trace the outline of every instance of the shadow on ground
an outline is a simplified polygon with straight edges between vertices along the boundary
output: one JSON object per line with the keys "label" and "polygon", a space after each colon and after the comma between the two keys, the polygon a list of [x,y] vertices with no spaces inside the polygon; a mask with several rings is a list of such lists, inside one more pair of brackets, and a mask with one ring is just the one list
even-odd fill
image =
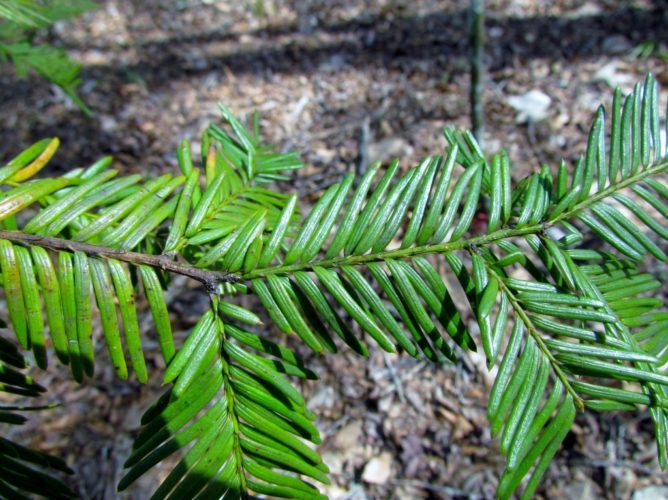
{"label": "shadow on ground", "polygon": [[[292,24],[232,34],[223,29],[199,32],[187,26],[183,31],[171,32],[162,40],[132,45],[97,45],[94,40],[82,46],[72,45],[70,49],[103,51],[113,63],[86,67],[82,75],[87,83],[82,90],[83,97],[101,114],[114,115],[125,102],[122,87],[132,81],[141,81],[148,93],[165,92],[176,82],[189,83],[196,88],[206,79],[226,80],[226,75],[252,74],[263,81],[277,74],[299,74],[309,77],[326,65],[344,65],[362,72],[381,67],[402,72],[409,72],[416,67],[430,75],[442,74],[446,78],[466,72],[467,38],[466,31],[467,11],[441,12],[424,16],[414,16],[400,11],[383,14],[364,15],[352,21],[334,23],[318,19],[308,30]],[[668,42],[668,33],[665,29],[666,12],[657,1],[653,9],[623,8],[599,14],[574,17],[507,17],[489,14],[487,20],[488,33],[487,60],[490,72],[525,64],[532,59],[543,58],[552,61],[570,61],[618,55],[619,47],[609,41],[616,35],[623,37],[632,46],[651,39],[654,43]],[[103,127],[99,117],[87,117],[75,109],[45,110],[40,99],[51,91],[49,85],[41,81],[18,81],[6,73],[0,80],[0,115],[14,118],[0,123],[0,158],[7,158],[38,138],[59,135],[67,145],[77,144],[69,157],[68,151],[59,159],[65,165],[92,162],[102,154],[124,155],[140,160],[147,141],[131,122],[111,133]],[[135,55],[124,64],[122,51],[132,49]],[[137,13],[153,7],[137,4],[132,7]],[[171,155],[171,150],[152,151],[159,155]],[[416,122],[424,117],[415,115]]]}

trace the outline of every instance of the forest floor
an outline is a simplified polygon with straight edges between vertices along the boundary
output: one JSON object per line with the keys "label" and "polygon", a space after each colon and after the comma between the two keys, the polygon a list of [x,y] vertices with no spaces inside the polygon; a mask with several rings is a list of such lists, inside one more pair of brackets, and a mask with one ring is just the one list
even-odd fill
{"label": "forest floor", "polygon": [[[176,146],[185,137],[198,149],[200,133],[210,122],[220,122],[216,103],[221,100],[246,122],[257,109],[263,136],[281,150],[296,150],[307,166],[282,188],[298,191],[305,204],[358,165],[361,152],[368,160],[400,158],[405,168],[443,149],[443,126],[468,126],[467,0],[248,0],[244,2],[191,0],[102,1],[100,9],[53,29],[48,40],[67,49],[84,64],[81,96],[96,113],[88,118],[57,89],[38,78],[17,81],[9,64],[1,66],[0,86],[0,159],[7,159],[41,137],[59,136],[64,143],[51,168],[65,171],[111,153],[119,170],[152,176],[176,170]],[[464,355],[457,365],[439,366],[373,351],[365,360],[344,349],[337,356],[309,357],[309,364],[322,378],[302,386],[324,437],[320,450],[332,472],[333,485],[323,490],[333,498],[492,498],[502,465],[497,442],[491,438],[485,413],[490,382],[482,357]],[[668,83],[668,17],[664,1],[580,0],[488,0],[484,140],[488,153],[505,146],[516,165],[516,178],[547,163],[572,162],[583,151],[589,124],[599,103],[610,104],[613,86],[627,91],[650,70],[664,86]],[[80,386],[68,381],[64,368],[37,375],[39,383],[56,388],[48,397],[64,406],[35,417],[21,434],[25,442],[65,457],[78,475],[73,485],[83,498],[112,499],[141,415],[161,389],[158,369],[147,386],[119,381],[102,359],[94,378]],[[651,420],[647,413],[605,414],[582,413],[546,474],[538,495],[549,499],[668,498],[668,479],[658,468]],[[200,290],[186,286],[171,295],[171,312],[182,333],[191,328],[206,299]],[[164,468],[142,480],[121,497],[144,499],[165,472]],[[156,345],[148,361],[161,367]],[[366,148],[360,140],[364,127],[368,130]]]}

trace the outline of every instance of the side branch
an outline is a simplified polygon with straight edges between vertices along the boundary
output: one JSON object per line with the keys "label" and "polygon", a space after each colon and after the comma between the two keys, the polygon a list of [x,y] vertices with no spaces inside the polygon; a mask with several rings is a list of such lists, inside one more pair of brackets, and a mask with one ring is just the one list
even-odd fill
{"label": "side branch", "polygon": [[212,293],[218,285],[224,283],[234,283],[241,280],[236,274],[210,270],[200,269],[189,264],[179,263],[167,255],[153,255],[121,250],[80,242],[76,242],[58,238],[29,234],[17,231],[0,230],[0,239],[8,240],[15,243],[42,247],[57,251],[62,250],[74,252],[79,251],[91,256],[117,260],[136,265],[146,265],[189,277],[202,283]]}

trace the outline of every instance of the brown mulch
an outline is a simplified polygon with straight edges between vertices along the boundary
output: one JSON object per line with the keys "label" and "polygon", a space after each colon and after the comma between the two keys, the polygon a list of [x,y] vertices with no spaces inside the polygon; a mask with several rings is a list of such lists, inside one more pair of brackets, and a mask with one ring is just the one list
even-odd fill
{"label": "brown mulch", "polygon": [[[406,166],[443,149],[443,126],[468,126],[467,1],[405,0],[275,0],[235,2],[193,0],[125,2],[110,0],[74,22],[58,24],[46,38],[66,48],[84,64],[81,96],[97,114],[88,118],[57,89],[38,78],[17,81],[10,65],[3,65],[0,80],[0,159],[7,159],[39,138],[58,135],[64,143],[51,168],[62,172],[112,153],[119,169],[151,176],[176,169],[175,147],[185,137],[199,148],[198,136],[208,123],[219,119],[216,103],[221,100],[245,121],[258,109],[264,137],[280,150],[297,150],[307,166],[285,190],[296,190],[308,200],[357,166],[362,124],[368,123],[368,160],[401,157]],[[322,379],[303,385],[309,406],[317,414],[324,441],[320,449],[332,472],[333,486],[322,489],[333,498],[492,498],[503,463],[486,420],[486,402],[491,380],[480,355],[463,355],[458,365],[438,366],[373,350],[365,360],[344,349],[337,355],[314,357],[293,341]],[[486,147],[490,152],[505,146],[515,162],[518,177],[540,166],[574,158],[582,152],[592,115],[599,102],[610,103],[613,84],[627,89],[650,70],[664,86],[668,81],[665,1],[498,0],[487,2]],[[34,417],[18,435],[25,443],[65,457],[77,474],[71,483],[83,498],[118,498],[115,489],[142,413],[160,392],[160,360],[155,346],[149,361],[155,368],[148,386],[117,381],[100,345],[96,376],[80,386],[68,381],[64,367],[35,375],[50,390],[47,398],[64,406]],[[668,486],[668,478],[658,470],[651,420],[647,414],[581,414],[538,491],[543,498],[640,498],[650,485]],[[204,294],[183,285],[171,297],[171,310],[182,332],[191,327]],[[517,124],[517,112],[507,100],[533,90],[542,92],[551,99],[545,118]],[[146,498],[167,470],[163,468],[136,484],[123,498]],[[263,4],[264,14],[254,12],[255,5]]]}

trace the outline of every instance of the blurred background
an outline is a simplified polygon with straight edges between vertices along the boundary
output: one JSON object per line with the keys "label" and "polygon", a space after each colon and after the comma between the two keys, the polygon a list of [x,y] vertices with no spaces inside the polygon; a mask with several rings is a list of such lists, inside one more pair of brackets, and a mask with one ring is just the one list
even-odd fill
{"label": "blurred background", "polygon": [[[59,136],[63,145],[51,164],[51,172],[66,171],[112,153],[117,169],[151,176],[176,170],[176,145],[186,137],[198,148],[200,132],[212,121],[220,121],[216,103],[221,100],[246,123],[257,109],[263,136],[280,150],[296,150],[307,166],[281,189],[298,192],[307,205],[327,186],[367,162],[401,157],[405,168],[444,148],[443,126],[470,127],[469,0],[399,0],[146,0],[142,1],[98,0],[99,8],[39,32],[36,39],[64,49],[83,66],[77,93],[93,114],[84,113],[62,89],[35,75],[20,80],[13,65],[0,63],[0,158],[3,162],[42,137]],[[324,442],[320,449],[332,472],[333,485],[323,490],[333,498],[492,498],[502,466],[497,444],[489,435],[485,408],[491,380],[481,358],[465,355],[459,365],[439,366],[373,351],[368,361],[344,350],[336,356],[309,359],[322,380],[302,386],[311,409],[317,413]],[[668,15],[663,1],[581,0],[486,0],[483,96],[486,152],[508,148],[516,179],[546,163],[555,166],[562,157],[570,162],[583,152],[591,117],[601,101],[609,106],[614,86],[627,91],[650,70],[664,86],[668,83]],[[47,397],[66,406],[34,417],[21,432],[24,442],[65,457],[78,474],[73,486],[83,498],[112,499],[142,413],[160,391],[160,370],[154,370],[149,386],[117,381],[109,364],[101,361],[95,377],[80,386],[68,381],[66,369],[54,365],[49,374],[37,374],[39,383],[54,389]],[[639,500],[668,498],[668,479],[658,470],[651,420],[647,414],[587,414],[581,415],[543,481],[541,497],[573,499],[615,498]],[[187,332],[206,305],[205,295],[183,283],[170,294],[171,312],[178,329]],[[146,499],[159,481],[160,469],[155,476],[143,479],[122,498]],[[156,345],[153,365],[161,367]]]}

